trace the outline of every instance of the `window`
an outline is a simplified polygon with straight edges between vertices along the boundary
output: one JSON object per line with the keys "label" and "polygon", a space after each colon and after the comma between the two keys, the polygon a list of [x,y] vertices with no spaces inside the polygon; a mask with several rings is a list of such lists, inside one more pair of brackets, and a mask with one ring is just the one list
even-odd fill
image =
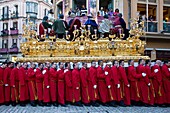
{"label": "window", "polygon": [[14,17],[18,17],[18,5],[14,5],[13,16]]}
{"label": "window", "polygon": [[14,29],[18,29],[18,22],[13,22],[13,27]]}
{"label": "window", "polygon": [[8,39],[3,39],[2,42],[2,48],[8,48]]}
{"label": "window", "polygon": [[163,13],[163,29],[165,32],[170,33],[170,1],[168,0],[164,0]]}
{"label": "window", "polygon": [[8,30],[8,23],[3,23],[3,30]]}
{"label": "window", "polygon": [[5,7],[3,7],[3,16],[2,14],[3,19],[8,19],[9,17],[9,7],[7,6]]}
{"label": "window", "polygon": [[33,2],[26,2],[26,12],[29,13],[33,13],[37,14],[38,12],[38,4]]}
{"label": "window", "polygon": [[158,24],[157,19],[158,18],[157,15],[157,9],[158,9],[157,7],[158,3],[157,5],[157,0],[138,0],[137,9],[138,13],[139,11],[140,13],[141,18],[145,21],[145,27],[147,32],[157,32],[157,28]]}
{"label": "window", "polygon": [[12,39],[12,47],[10,48],[16,48],[17,46],[17,39]]}
{"label": "window", "polygon": [[46,8],[44,11],[44,16],[47,16],[48,14],[48,10]]}

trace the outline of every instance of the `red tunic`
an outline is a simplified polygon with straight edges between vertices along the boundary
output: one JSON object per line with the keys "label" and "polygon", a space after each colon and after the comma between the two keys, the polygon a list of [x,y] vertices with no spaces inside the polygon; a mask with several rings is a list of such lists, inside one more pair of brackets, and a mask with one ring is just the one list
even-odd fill
{"label": "red tunic", "polygon": [[51,100],[52,102],[56,102],[57,100],[57,73],[55,68],[50,68],[50,90]]}
{"label": "red tunic", "polygon": [[154,75],[155,74],[151,73],[151,68],[149,66],[145,66],[146,68],[146,74],[148,75],[149,81],[151,85],[150,86],[149,92],[150,96],[150,100],[149,103],[150,105],[154,105],[155,97],[155,93],[153,83],[153,79]]}
{"label": "red tunic", "polygon": [[99,99],[98,94],[98,90],[96,89],[94,89],[94,85],[97,85],[97,71],[95,67],[90,67],[89,72],[88,80],[88,84],[90,99],[93,101],[95,101]]}
{"label": "red tunic", "polygon": [[112,71],[111,80],[112,86],[111,87],[115,88],[116,95],[117,99],[117,101],[121,101],[123,99],[123,95],[121,98],[121,92],[120,88],[117,88],[117,85],[121,83],[120,82],[118,76],[118,68],[116,66],[112,66],[111,71]]}
{"label": "red tunic", "polygon": [[19,94],[18,95],[19,92],[19,86],[18,82],[19,84],[18,79],[18,75],[19,69],[17,68],[13,68],[11,72],[10,79],[11,93],[11,100],[14,102],[18,102],[19,98],[19,95],[18,97]]}
{"label": "red tunic", "polygon": [[[58,81],[57,87],[58,91],[58,103],[63,104],[65,104],[65,88],[64,75],[64,71],[65,70],[61,69],[57,71]],[[66,91],[66,93],[67,93],[67,92]]]}
{"label": "red tunic", "polygon": [[3,81],[4,79],[4,84],[8,84],[8,86],[5,86],[4,91],[6,92],[4,94],[5,98],[5,102],[10,102],[11,98],[10,85],[10,77],[12,69],[13,68],[8,67],[6,68],[5,68],[4,73],[4,77]]}
{"label": "red tunic", "polygon": [[[164,104],[165,101],[164,98],[165,97],[163,88],[162,79],[162,75],[160,67],[158,65],[154,65],[152,68],[152,71],[150,71],[154,73],[154,74],[153,77],[154,75],[153,80],[153,84],[155,92],[155,103],[158,104]],[[156,73],[153,72],[155,71],[153,70],[158,69],[158,72]]]}
{"label": "red tunic", "polygon": [[164,64],[162,67],[162,71],[163,81],[163,85],[165,92],[166,103],[170,104],[170,72],[167,65]]}
{"label": "red tunic", "polygon": [[4,97],[4,88],[3,77],[4,73],[3,75],[4,71],[4,70],[1,66],[0,69],[0,93],[1,91],[0,96],[0,104],[3,104],[5,100]]}
{"label": "red tunic", "polygon": [[82,67],[80,71],[81,86],[81,92],[82,98],[82,102],[86,104],[90,103],[90,98],[89,93],[88,89],[89,91],[88,86],[88,78],[87,78],[89,75],[89,73],[87,69],[83,67]]}
{"label": "red tunic", "polygon": [[75,102],[79,102],[81,100],[80,91],[80,74],[78,69],[73,69],[72,74],[72,82],[73,92],[73,96],[75,97],[73,97],[75,100]]}
{"label": "red tunic", "polygon": [[73,91],[72,78],[72,74],[70,70],[68,69],[65,69],[65,72],[67,70],[67,72],[64,73],[65,78],[65,82],[66,86],[65,84],[66,88],[66,101],[71,102],[73,102],[74,104],[75,101],[73,97]]}
{"label": "red tunic", "polygon": [[27,70],[24,68],[22,66],[19,70],[19,87],[20,99],[21,103],[22,102],[27,100],[27,95],[28,97],[27,92],[28,92],[27,89],[28,91],[27,87],[27,83],[26,78],[27,80],[26,76],[27,78]]}
{"label": "red tunic", "polygon": [[29,68],[28,71],[28,76],[27,74],[28,78],[28,86],[30,98],[31,101],[33,101],[37,100],[37,96],[36,87],[36,83],[35,82],[36,76],[33,68]]}
{"label": "red tunic", "polygon": [[50,77],[49,69],[48,68],[44,68],[45,71],[46,69],[46,73],[44,75],[44,89],[43,96],[43,100],[45,103],[49,103],[50,101],[50,88],[48,88],[50,85],[49,79]]}
{"label": "red tunic", "polygon": [[106,83],[105,78],[106,80],[106,76],[104,70],[100,67],[102,66],[98,66],[97,70],[97,74],[98,88],[100,97],[100,101],[104,103],[108,102],[107,101],[107,94],[108,96],[107,89],[108,89]]}
{"label": "red tunic", "polygon": [[107,65],[104,69],[104,72],[108,72],[108,74],[105,79],[107,87],[108,87],[110,84],[111,88],[107,88],[107,92],[108,96],[107,101],[110,101],[108,102],[112,101],[116,101],[117,100],[116,93],[116,84],[113,85],[114,82],[115,84],[114,79],[112,82],[112,78],[113,74],[111,68],[108,66]]}
{"label": "red tunic", "polygon": [[44,75],[43,75],[41,70],[38,68],[36,70],[36,86],[38,99],[40,101],[44,100],[43,99],[43,83]]}
{"label": "red tunic", "polygon": [[140,91],[138,79],[141,78],[142,78],[142,74],[137,74],[136,70],[134,66],[129,66],[128,69],[128,78],[130,82],[130,88],[131,96],[131,100],[135,101],[139,101],[140,99]]}
{"label": "red tunic", "polygon": [[[150,98],[149,89],[151,88],[147,85],[150,83],[148,77],[148,75],[147,75],[144,77],[139,78],[139,85],[140,89],[139,90],[141,97],[141,101],[146,104],[149,104]],[[139,65],[137,68],[137,73],[139,74],[146,73],[146,69],[143,65]]]}
{"label": "red tunic", "polygon": [[129,84],[126,74],[125,68],[120,66],[119,65],[118,71],[119,69],[118,74],[120,82],[121,90],[122,93],[121,93],[124,98],[124,102],[126,105],[130,105],[130,89],[127,85]]}

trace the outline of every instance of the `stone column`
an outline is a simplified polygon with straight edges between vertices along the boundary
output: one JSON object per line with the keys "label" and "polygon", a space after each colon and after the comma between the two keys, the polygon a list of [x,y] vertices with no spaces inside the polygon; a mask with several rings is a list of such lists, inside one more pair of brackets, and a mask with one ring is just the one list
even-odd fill
{"label": "stone column", "polygon": [[131,18],[135,18],[137,15],[137,4],[138,0],[131,0]]}
{"label": "stone column", "polygon": [[162,31],[163,29],[163,7],[164,1],[162,0],[158,0],[158,4],[157,9],[158,7],[157,11],[157,15],[158,17],[157,16],[158,22],[158,32]]}

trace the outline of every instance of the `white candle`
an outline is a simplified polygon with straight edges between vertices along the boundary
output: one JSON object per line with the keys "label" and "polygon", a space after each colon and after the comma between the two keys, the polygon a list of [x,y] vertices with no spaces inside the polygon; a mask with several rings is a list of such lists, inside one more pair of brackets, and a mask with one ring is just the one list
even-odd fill
{"label": "white candle", "polygon": [[77,29],[77,25],[74,25],[74,29],[76,30]]}

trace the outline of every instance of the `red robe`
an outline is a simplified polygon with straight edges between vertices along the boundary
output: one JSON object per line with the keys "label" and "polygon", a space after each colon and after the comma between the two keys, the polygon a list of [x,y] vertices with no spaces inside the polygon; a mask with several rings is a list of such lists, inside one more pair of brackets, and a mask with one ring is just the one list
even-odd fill
{"label": "red robe", "polygon": [[98,66],[97,70],[97,74],[98,88],[100,97],[100,101],[104,103],[108,102],[107,101],[107,95],[108,95],[107,91],[108,87],[107,87],[105,79],[106,79],[106,76],[104,70],[100,67],[102,66]]}
{"label": "red robe", "polygon": [[8,84],[8,86],[5,86],[4,90],[5,94],[4,92],[5,99],[5,102],[10,102],[11,98],[10,84],[10,77],[12,69],[13,68],[6,67],[8,68],[5,68],[4,72],[4,76],[3,81],[4,79],[4,84]]}
{"label": "red robe", "polygon": [[116,97],[117,97],[116,100],[119,101],[123,100],[123,96],[121,96],[121,92],[120,88],[117,88],[117,85],[121,83],[120,82],[118,76],[118,68],[116,66],[112,66],[111,71],[112,72],[111,79],[111,85],[112,83],[111,87],[115,89]]}
{"label": "red robe", "polygon": [[4,70],[1,66],[0,69],[0,93],[1,91],[0,96],[0,104],[3,104],[5,100],[4,97],[4,88],[3,77],[4,73],[3,75],[4,71]]}
{"label": "red robe", "polygon": [[27,100],[27,95],[28,97],[27,92],[28,92],[27,89],[28,91],[27,87],[27,83],[26,78],[27,80],[26,76],[27,78],[27,70],[24,68],[22,66],[19,70],[19,87],[20,99],[21,103],[22,102]]}
{"label": "red robe", "polygon": [[79,102],[81,100],[80,89],[80,74],[78,69],[73,69],[72,74],[72,82],[73,92],[73,96],[75,97],[73,97],[75,100],[75,102]]}
{"label": "red robe", "polygon": [[[155,92],[155,103],[158,104],[164,104],[165,100],[164,99],[164,95],[165,97],[164,93],[162,79],[162,73],[160,67],[157,65],[155,65],[152,67],[153,77],[154,75],[153,80],[153,84]],[[160,70],[156,73],[154,73],[155,68],[156,69]]]}
{"label": "red robe", "polygon": [[98,91],[96,87],[96,89],[94,89],[94,85],[97,85],[97,71],[95,67],[90,67],[89,72],[88,80],[88,84],[90,99],[91,101],[95,101],[99,99],[98,95]]}
{"label": "red robe", "polygon": [[105,79],[107,87],[108,86],[109,86],[110,84],[111,88],[107,88],[107,92],[108,96],[107,100],[108,102],[115,101],[117,100],[116,95],[116,85],[113,85],[112,82],[116,83],[113,81],[112,80],[112,73],[113,75],[111,68],[108,66],[107,65],[104,69],[104,72],[108,72],[108,74]]}
{"label": "red robe", "polygon": [[149,81],[151,85],[150,86],[149,95],[150,93],[150,99],[149,103],[150,105],[154,105],[155,97],[155,93],[153,83],[153,79],[154,75],[155,74],[151,73],[151,68],[149,66],[145,66],[146,70],[146,74],[148,75]]}
{"label": "red robe", "polygon": [[66,101],[71,102],[73,102],[74,104],[75,100],[73,97],[73,91],[72,78],[72,73],[69,69],[65,69],[65,70],[69,70],[68,71],[64,73],[65,79],[66,92],[65,90],[66,94]]}
{"label": "red robe", "polygon": [[46,87],[51,85],[50,84],[49,80],[50,76],[49,69],[48,68],[44,68],[45,71],[46,69],[46,73],[44,75],[44,87],[43,85],[44,89],[43,96],[43,100],[45,103],[49,103],[50,101],[50,88],[48,88]]}
{"label": "red robe", "polygon": [[166,103],[169,104],[170,104],[170,72],[167,65],[164,64],[162,67],[162,71],[163,81],[163,85],[165,93]]}
{"label": "red robe", "polygon": [[[150,83],[148,77],[148,75],[144,76],[146,77],[140,77],[139,80],[139,90],[141,97],[141,101],[146,104],[149,104],[150,98],[149,89],[151,88],[147,85]],[[146,69],[143,65],[139,65],[137,68],[137,73],[139,74],[146,73]]]}
{"label": "red robe", "polygon": [[41,101],[43,100],[43,80],[44,82],[43,78],[44,80],[44,75],[43,75],[41,70],[38,68],[36,70],[36,85],[38,100]]}
{"label": "red robe", "polygon": [[10,79],[11,93],[11,101],[16,102],[18,102],[19,98],[19,93],[18,95],[19,91],[19,85],[18,78],[19,80],[18,75],[19,69],[17,68],[13,68],[11,72]]}
{"label": "red robe", "polygon": [[36,76],[33,68],[29,68],[28,71],[28,76],[27,74],[28,78],[28,86],[30,98],[30,101],[34,101],[37,100],[37,96],[36,87],[36,81],[35,83]]}
{"label": "red robe", "polygon": [[[61,69],[57,71],[58,82],[57,86],[58,92],[58,103],[63,104],[64,106],[65,102],[65,86],[64,75],[64,71],[65,70]],[[67,95],[67,92],[66,93]]]}
{"label": "red robe", "polygon": [[89,73],[87,69],[83,67],[82,67],[80,71],[81,86],[81,92],[82,98],[82,102],[86,104],[90,103],[90,98],[89,93],[88,89],[89,91],[88,86],[88,78],[87,78],[89,75]]}
{"label": "red robe", "polygon": [[56,102],[57,100],[57,73],[55,68],[50,68],[50,90],[51,100],[52,102]]}
{"label": "red robe", "polygon": [[142,74],[137,74],[136,70],[134,66],[129,66],[128,69],[128,78],[130,82],[130,88],[131,96],[131,100],[135,101],[139,101],[141,96],[140,93],[140,91],[138,79],[141,78],[142,78]]}
{"label": "red robe", "polygon": [[130,101],[130,89],[127,85],[129,84],[127,77],[126,72],[124,67],[119,66],[118,71],[119,69],[118,74],[120,82],[121,90],[122,93],[121,93],[124,98],[124,102],[126,105],[130,105],[131,104]]}

